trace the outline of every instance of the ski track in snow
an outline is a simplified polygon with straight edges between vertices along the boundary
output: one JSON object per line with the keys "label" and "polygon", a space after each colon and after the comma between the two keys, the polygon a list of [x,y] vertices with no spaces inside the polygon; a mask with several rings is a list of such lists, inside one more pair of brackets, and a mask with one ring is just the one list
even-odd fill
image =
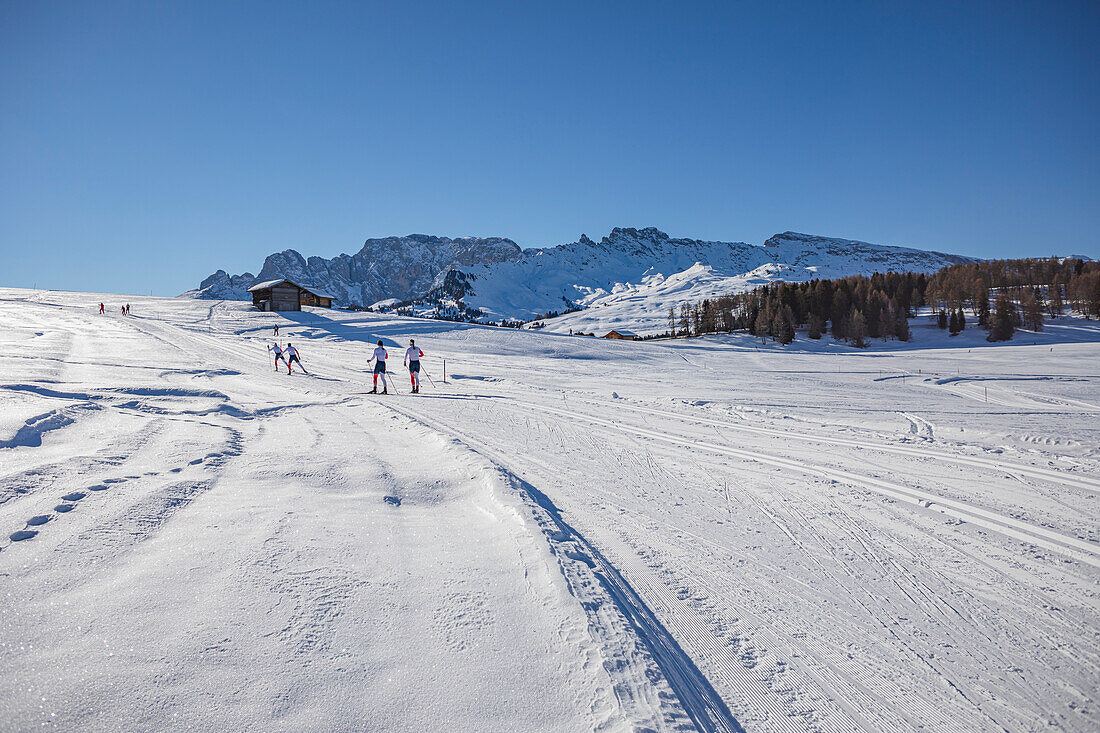
{"label": "ski track in snow", "polygon": [[[0,344],[8,364],[0,389],[0,578],[6,634],[0,718],[17,728],[49,723],[80,729],[195,727],[338,730],[363,728],[471,729],[776,731],[1096,729],[1100,662],[1097,604],[1100,558],[1098,415],[1100,337],[1038,347],[920,348],[835,354],[746,349],[739,338],[632,344],[341,312],[258,314],[244,304],[130,297],[136,316],[96,315],[96,303],[114,296],[7,290],[0,296]],[[389,347],[398,395],[368,398],[367,356],[378,337]],[[274,373],[266,348],[275,322],[300,350],[310,375]],[[410,335],[427,351],[422,395],[411,397],[398,355]]]}

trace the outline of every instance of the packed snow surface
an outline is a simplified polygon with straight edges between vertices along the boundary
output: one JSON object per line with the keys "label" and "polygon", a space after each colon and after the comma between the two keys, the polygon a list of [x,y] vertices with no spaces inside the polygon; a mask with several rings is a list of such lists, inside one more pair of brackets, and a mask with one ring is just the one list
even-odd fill
{"label": "packed snow surface", "polygon": [[[802,339],[783,349],[738,336],[638,343],[334,311],[261,314],[245,303],[0,289],[0,728],[19,731],[50,724],[67,730],[699,730],[704,731],[1097,730],[1100,651],[1097,602],[1100,583],[1100,334],[1096,323],[1068,318],[995,347],[971,329],[957,337],[917,324],[912,344],[878,343],[866,350]],[[398,395],[371,396],[367,360],[377,338],[386,342]],[[311,373],[274,372],[268,349],[276,323]],[[410,396],[400,356],[410,337],[425,351],[423,392]]]}

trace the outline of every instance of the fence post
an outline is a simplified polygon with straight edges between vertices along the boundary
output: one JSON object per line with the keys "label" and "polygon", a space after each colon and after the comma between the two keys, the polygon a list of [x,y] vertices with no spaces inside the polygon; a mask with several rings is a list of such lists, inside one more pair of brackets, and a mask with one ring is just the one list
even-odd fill
{"label": "fence post", "polygon": [[446,371],[446,361],[447,360],[443,359],[443,382],[445,383],[447,382]]}

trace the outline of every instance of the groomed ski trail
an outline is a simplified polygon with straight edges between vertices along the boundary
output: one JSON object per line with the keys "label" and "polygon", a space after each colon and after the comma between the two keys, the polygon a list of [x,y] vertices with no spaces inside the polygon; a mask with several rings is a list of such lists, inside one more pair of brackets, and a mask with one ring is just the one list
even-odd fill
{"label": "groomed ski trail", "polygon": [[[680,706],[700,733],[744,733],[744,729],[732,715],[728,707],[694,663],[625,578],[598,549],[568,523],[548,496],[517,475],[505,469],[508,459],[487,445],[467,435],[456,435],[453,430],[404,405],[386,403],[387,407],[457,441],[496,464],[504,479],[526,498],[556,555],[578,598],[589,612],[594,634],[609,645],[617,630],[601,628],[608,620],[591,609],[600,599],[591,595],[590,584],[574,580],[577,571],[591,575],[615,605],[639,644],[645,647],[663,678],[674,693]],[[638,671],[633,664],[622,667],[608,666],[613,678],[627,672],[637,676]],[[669,715],[668,724],[675,724],[675,715]]]}
{"label": "groomed ski trail", "polygon": [[812,463],[682,437],[678,437],[634,426],[628,426],[578,412],[570,412],[513,398],[513,402],[537,411],[543,411],[572,419],[579,419],[613,430],[668,443],[683,445],[688,442],[696,448],[857,485],[899,500],[934,510],[1000,533],[1018,540],[1064,554],[1100,569],[1100,546],[958,501],[945,498],[927,491]]}

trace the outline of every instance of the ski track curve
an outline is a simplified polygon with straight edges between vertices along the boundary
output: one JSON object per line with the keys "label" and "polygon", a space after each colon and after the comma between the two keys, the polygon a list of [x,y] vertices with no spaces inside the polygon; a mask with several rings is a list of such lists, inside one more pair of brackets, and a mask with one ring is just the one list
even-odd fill
{"label": "ski track curve", "polygon": [[[639,639],[646,647],[696,729],[702,733],[744,733],[744,729],[731,713],[729,708],[695,664],[627,580],[592,543],[566,522],[558,508],[547,495],[514,473],[508,471],[518,489],[549,517],[553,530],[546,535],[552,545],[560,549],[563,543],[571,542],[583,549],[581,556],[571,549],[565,551],[588,565],[599,582],[608,593]],[[458,435],[416,411],[391,403],[385,403],[390,409],[439,433],[451,436],[507,471],[502,457],[485,444],[467,435]]]}

